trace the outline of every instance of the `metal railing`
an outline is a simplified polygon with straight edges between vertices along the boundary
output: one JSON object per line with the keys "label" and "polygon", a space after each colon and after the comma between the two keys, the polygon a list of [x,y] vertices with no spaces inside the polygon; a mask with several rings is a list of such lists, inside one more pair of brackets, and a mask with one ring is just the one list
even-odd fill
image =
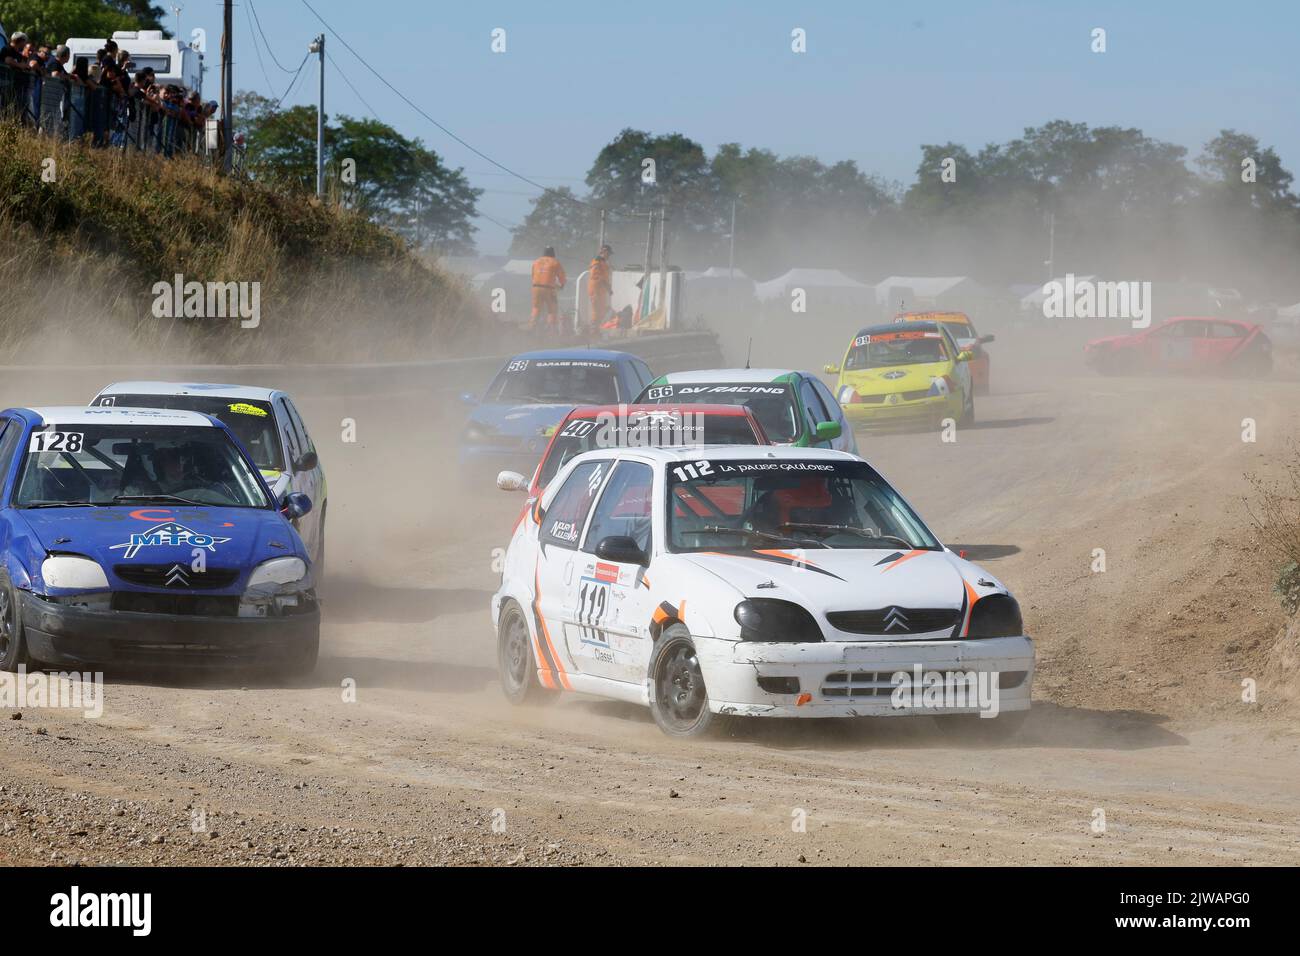
{"label": "metal railing", "polygon": [[202,117],[193,118],[175,106],[157,103],[135,90],[123,97],[105,86],[87,85],[73,79],[0,65],[0,114],[60,141],[84,141],[95,147],[160,154],[168,158],[186,154],[208,157],[220,155],[219,124]]}

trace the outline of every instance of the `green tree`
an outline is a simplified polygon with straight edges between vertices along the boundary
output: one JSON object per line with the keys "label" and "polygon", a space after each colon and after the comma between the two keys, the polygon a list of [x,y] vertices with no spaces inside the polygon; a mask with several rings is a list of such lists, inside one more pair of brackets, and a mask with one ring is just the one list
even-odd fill
{"label": "green tree", "polygon": [[533,201],[532,208],[524,220],[514,231],[510,251],[511,256],[537,257],[545,246],[554,246],[560,260],[567,263],[586,262],[594,250],[599,230],[599,211],[577,198],[569,187],[549,188]]}
{"label": "green tree", "polygon": [[[1195,164],[1208,179],[1207,189],[1217,196],[1232,199],[1260,210],[1296,210],[1298,203],[1297,197],[1291,190],[1293,175],[1283,167],[1280,158],[1272,147],[1262,148],[1257,138],[1231,130],[1222,130],[1218,136],[1206,143]],[[1252,176],[1246,176],[1247,169],[1253,164]]]}
{"label": "green tree", "polygon": [[109,37],[113,31],[148,28],[147,24],[136,16],[102,0],[0,0],[0,20],[10,32],[25,32],[34,42],[52,44],[62,43],[71,37]]}

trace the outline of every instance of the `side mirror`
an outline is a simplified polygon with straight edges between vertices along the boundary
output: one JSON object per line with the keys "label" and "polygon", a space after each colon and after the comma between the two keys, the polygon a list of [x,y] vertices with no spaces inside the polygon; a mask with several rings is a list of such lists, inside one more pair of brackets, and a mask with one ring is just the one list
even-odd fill
{"label": "side mirror", "polygon": [[956,361],[961,362],[968,362],[972,360],[974,356],[972,351],[967,350],[962,350],[956,357]]}
{"label": "side mirror", "polygon": [[995,335],[991,334],[987,334],[979,337],[978,342],[981,344],[986,344],[991,343],[995,341]]}
{"label": "side mirror", "polygon": [[603,538],[597,545],[595,553],[597,558],[618,563],[648,566],[649,558],[632,537],[615,535]]}
{"label": "side mirror", "polygon": [[459,397],[461,402],[465,405],[470,406],[474,406],[478,404],[479,400],[477,396],[470,392],[462,392]]}
{"label": "side mirror", "polygon": [[294,464],[294,470],[299,472],[306,471],[310,471],[316,468],[319,462],[318,455],[315,451],[308,451],[301,456]]}
{"label": "side mirror", "polygon": [[824,373],[829,374],[837,374],[841,371],[839,365],[830,364],[826,364],[823,368]]}
{"label": "side mirror", "polygon": [[527,486],[527,481],[523,475],[513,471],[505,470],[498,473],[496,480],[496,486],[499,490],[506,491],[515,491],[526,490]]}
{"label": "side mirror", "polygon": [[837,422],[831,421],[824,421],[817,424],[815,431],[816,438],[819,440],[831,440],[839,437],[842,433],[841,425]]}
{"label": "side mirror", "polygon": [[283,497],[281,503],[281,510],[290,520],[295,520],[304,516],[312,510],[313,505],[309,496],[300,492],[290,492]]}

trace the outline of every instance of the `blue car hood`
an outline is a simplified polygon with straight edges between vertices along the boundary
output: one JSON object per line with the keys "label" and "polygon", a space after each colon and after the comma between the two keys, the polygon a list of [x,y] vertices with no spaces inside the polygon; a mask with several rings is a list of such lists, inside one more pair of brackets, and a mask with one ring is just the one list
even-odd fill
{"label": "blue car hood", "polygon": [[571,402],[563,404],[533,404],[521,405],[499,404],[482,404],[474,407],[469,419],[471,423],[479,425],[498,436],[527,439],[542,439],[541,448],[545,447],[546,441],[545,430],[558,424],[575,405]]}
{"label": "blue car hood", "polygon": [[182,509],[119,507],[24,509],[19,512],[45,551],[79,554],[94,558],[109,572],[117,564],[191,563],[193,550],[202,546],[209,566],[246,569],[269,558],[292,555],[306,557],[297,534],[279,512],[263,509],[204,507]]}

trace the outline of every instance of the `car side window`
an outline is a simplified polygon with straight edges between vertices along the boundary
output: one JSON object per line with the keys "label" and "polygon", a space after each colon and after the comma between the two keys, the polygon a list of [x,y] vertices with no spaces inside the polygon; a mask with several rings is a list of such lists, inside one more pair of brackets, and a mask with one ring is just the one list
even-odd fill
{"label": "car side window", "polygon": [[539,534],[540,544],[576,550],[580,540],[583,526],[610,467],[610,462],[601,460],[580,464],[572,471],[547,508]]}
{"label": "car side window", "polygon": [[810,435],[814,435],[819,423],[833,420],[809,380],[804,380],[800,387],[800,396],[805,409]]}
{"label": "car side window", "polygon": [[842,408],[828,388],[820,379],[811,379],[813,387],[822,400],[833,419],[840,424],[844,435],[850,435],[851,431],[844,417]]}
{"label": "car side window", "polygon": [[279,411],[279,417],[281,421],[281,431],[285,443],[286,455],[291,470],[300,457],[299,444],[293,430],[292,422],[283,398],[278,401]]}
{"label": "car side window", "polygon": [[307,431],[303,420],[292,401],[286,398],[284,401],[299,440],[300,446],[304,453],[314,451],[314,445]]}
{"label": "car side window", "polygon": [[649,552],[651,537],[653,470],[641,462],[622,461],[615,469],[593,513],[582,550],[593,554],[600,541],[609,536],[626,536],[634,539],[642,551]]}
{"label": "car side window", "polygon": [[24,430],[20,423],[11,419],[3,419],[0,425],[0,486],[2,486],[11,464],[16,450],[21,440]]}
{"label": "car side window", "polygon": [[1245,331],[1242,327],[1228,323],[1220,322],[1212,323],[1210,334],[1212,338],[1222,339],[1237,338],[1244,337]]}

